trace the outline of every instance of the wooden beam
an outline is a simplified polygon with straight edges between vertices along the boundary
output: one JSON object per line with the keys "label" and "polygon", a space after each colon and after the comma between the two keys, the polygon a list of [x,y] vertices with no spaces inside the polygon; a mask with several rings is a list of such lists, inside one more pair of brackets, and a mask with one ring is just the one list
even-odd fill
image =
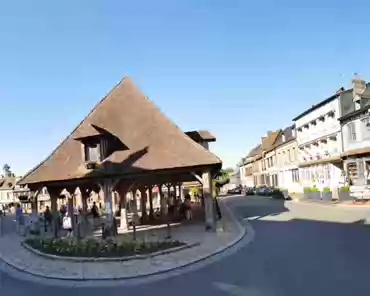
{"label": "wooden beam", "polygon": [[194,172],[190,173],[203,185],[203,181],[202,177],[201,177]]}

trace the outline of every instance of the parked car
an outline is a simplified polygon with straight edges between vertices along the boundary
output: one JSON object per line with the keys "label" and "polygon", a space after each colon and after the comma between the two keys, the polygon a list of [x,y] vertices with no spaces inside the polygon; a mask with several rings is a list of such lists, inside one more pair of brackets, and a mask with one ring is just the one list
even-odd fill
{"label": "parked car", "polygon": [[227,191],[227,194],[240,194],[242,193],[242,189],[241,187],[238,187],[231,189]]}
{"label": "parked car", "polygon": [[256,190],[252,187],[247,187],[245,190],[245,195],[254,195],[254,190]]}
{"label": "parked car", "polygon": [[265,186],[259,186],[261,187],[257,187],[255,191],[255,194],[258,195],[265,195],[265,193],[267,189],[267,187]]}

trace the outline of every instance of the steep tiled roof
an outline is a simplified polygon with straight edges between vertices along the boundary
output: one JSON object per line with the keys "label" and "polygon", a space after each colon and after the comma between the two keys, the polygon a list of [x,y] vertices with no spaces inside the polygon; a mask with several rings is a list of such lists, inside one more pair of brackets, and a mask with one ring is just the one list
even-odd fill
{"label": "steep tiled roof", "polygon": [[[291,141],[295,139],[294,135],[294,131],[293,133],[295,126],[293,125],[291,126],[290,126],[281,131],[278,137],[277,138],[276,142],[274,144],[274,148],[276,148],[283,144],[284,144]],[[283,134],[285,137],[285,141],[283,141]]]}
{"label": "steep tiled roof", "polygon": [[16,177],[10,176],[7,176],[0,178],[0,190],[9,190],[13,189],[16,183]]}
{"label": "steep tiled roof", "polygon": [[[191,139],[172,122],[146,97],[140,92],[129,78],[125,78],[97,104],[82,122],[76,128],[46,159],[33,169],[21,180],[18,184],[31,184],[82,178],[115,175],[126,175],[151,171],[200,166],[212,166],[221,164],[221,160],[216,156]],[[114,152],[99,165],[99,169],[88,170],[83,162],[83,152],[81,148],[81,143],[77,139],[89,136],[93,136],[104,131],[109,133],[123,143],[128,148]]]}

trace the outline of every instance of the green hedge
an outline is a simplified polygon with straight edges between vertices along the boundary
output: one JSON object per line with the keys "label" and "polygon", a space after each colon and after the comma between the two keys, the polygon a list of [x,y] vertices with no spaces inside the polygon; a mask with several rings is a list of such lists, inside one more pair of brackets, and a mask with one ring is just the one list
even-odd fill
{"label": "green hedge", "polygon": [[106,240],[98,240],[93,238],[81,240],[57,238],[30,238],[25,240],[25,243],[33,248],[45,253],[62,256],[79,257],[122,257],[143,254],[148,254],[167,249],[184,245],[184,243],[177,241],[157,241],[153,242],[135,241],[115,241],[110,239]]}
{"label": "green hedge", "polygon": [[349,192],[350,190],[350,186],[343,186],[339,188],[339,191],[342,192]]}

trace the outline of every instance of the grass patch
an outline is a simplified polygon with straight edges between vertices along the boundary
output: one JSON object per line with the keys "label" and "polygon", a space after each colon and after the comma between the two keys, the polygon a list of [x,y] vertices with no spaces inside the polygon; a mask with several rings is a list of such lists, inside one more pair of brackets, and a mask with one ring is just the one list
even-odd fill
{"label": "grass patch", "polygon": [[100,240],[92,238],[80,240],[57,238],[29,238],[24,241],[29,246],[39,251],[49,254],[61,256],[76,257],[97,258],[101,257],[105,258],[114,257],[126,257],[136,255],[143,255],[165,250],[168,249],[185,245],[185,243],[176,240],[172,241],[167,240],[161,241],[151,241],[147,242],[143,241],[118,241],[110,239],[104,240]]}

